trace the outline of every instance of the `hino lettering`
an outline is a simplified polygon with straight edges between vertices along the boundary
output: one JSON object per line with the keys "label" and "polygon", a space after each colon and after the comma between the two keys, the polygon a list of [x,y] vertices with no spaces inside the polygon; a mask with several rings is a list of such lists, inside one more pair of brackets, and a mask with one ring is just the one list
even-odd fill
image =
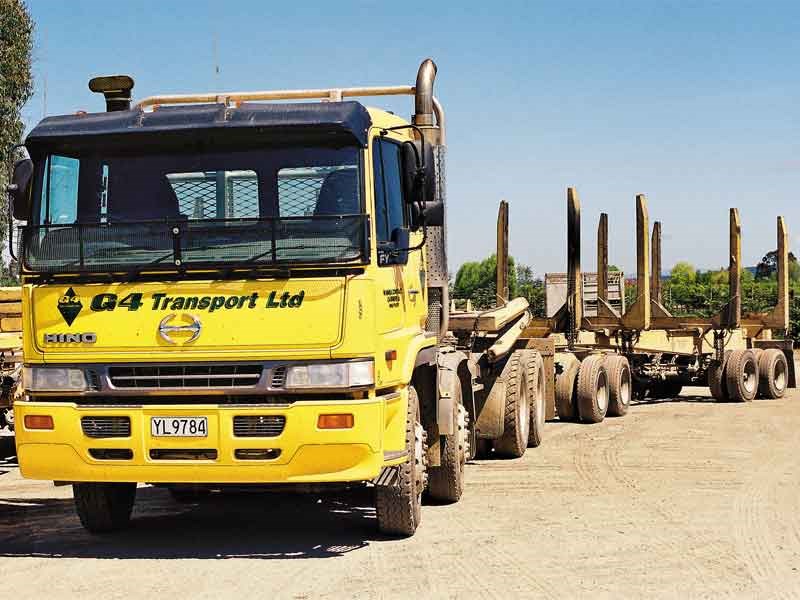
{"label": "hino lettering", "polygon": [[44,343],[70,343],[81,344],[79,343],[94,344],[97,340],[97,334],[88,332],[86,333],[44,333]]}

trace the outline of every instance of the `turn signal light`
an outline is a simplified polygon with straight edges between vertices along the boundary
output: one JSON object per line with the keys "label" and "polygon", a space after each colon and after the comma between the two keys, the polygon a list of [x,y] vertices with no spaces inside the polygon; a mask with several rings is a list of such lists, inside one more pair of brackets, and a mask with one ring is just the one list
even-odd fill
{"label": "turn signal light", "polygon": [[351,429],[354,425],[354,416],[351,414],[324,414],[318,416],[318,429]]}
{"label": "turn signal light", "polygon": [[54,430],[54,424],[52,416],[48,415],[25,415],[24,420],[24,425],[26,429],[41,430]]}

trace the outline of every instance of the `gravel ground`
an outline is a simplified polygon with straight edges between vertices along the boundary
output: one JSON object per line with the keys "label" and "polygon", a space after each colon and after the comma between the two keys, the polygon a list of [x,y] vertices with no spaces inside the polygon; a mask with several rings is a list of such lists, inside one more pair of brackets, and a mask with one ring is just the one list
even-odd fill
{"label": "gravel ground", "polygon": [[715,404],[703,388],[692,388],[675,400],[635,405],[627,417],[593,425],[548,423],[544,445],[516,461],[486,460],[468,465],[465,498],[455,506],[424,506],[421,528],[411,540],[389,540],[377,535],[369,494],[361,492],[335,498],[275,495],[217,496],[198,505],[177,505],[163,489],[140,487],[131,530],[118,534],[93,538],[82,530],[72,508],[71,488],[20,479],[9,437],[0,440],[0,518],[0,571],[4,585],[16,600],[47,597],[124,598],[145,596],[207,598],[233,597],[334,598],[483,597],[736,597],[759,598],[800,597],[800,435],[799,391],[780,401],[756,401],[750,404]]}

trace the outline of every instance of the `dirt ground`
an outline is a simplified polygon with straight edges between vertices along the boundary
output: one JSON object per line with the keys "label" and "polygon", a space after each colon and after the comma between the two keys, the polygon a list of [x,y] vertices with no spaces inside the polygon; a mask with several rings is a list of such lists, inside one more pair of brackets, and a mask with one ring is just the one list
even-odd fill
{"label": "dirt ground", "polygon": [[[756,401],[750,404],[711,403],[707,389],[695,388],[673,401],[636,405],[625,419],[610,419],[598,425],[548,423],[544,445],[516,461],[485,460],[468,465],[465,498],[454,506],[426,506],[415,538],[391,541],[378,536],[368,494],[323,499],[307,496],[225,496],[192,506],[176,505],[164,490],[140,487],[131,531],[95,538],[83,532],[72,508],[71,488],[20,479],[12,456],[0,461],[0,571],[4,588],[17,600],[46,597],[123,598],[148,596],[205,598],[236,597],[325,598],[508,597],[718,597],[779,598],[800,597],[800,392],[779,401]],[[4,454],[14,453],[6,437]]]}

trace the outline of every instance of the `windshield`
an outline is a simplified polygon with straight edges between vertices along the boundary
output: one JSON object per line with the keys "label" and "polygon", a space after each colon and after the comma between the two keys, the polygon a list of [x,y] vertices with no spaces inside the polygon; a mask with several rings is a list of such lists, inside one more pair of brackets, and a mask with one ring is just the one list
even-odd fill
{"label": "windshield", "polygon": [[117,268],[236,265],[256,265],[268,263],[349,262],[365,259],[365,218],[361,194],[360,153],[357,147],[334,148],[301,146],[240,151],[151,154],[48,156],[38,162],[33,218],[23,237],[25,266],[32,271],[105,271]]}

